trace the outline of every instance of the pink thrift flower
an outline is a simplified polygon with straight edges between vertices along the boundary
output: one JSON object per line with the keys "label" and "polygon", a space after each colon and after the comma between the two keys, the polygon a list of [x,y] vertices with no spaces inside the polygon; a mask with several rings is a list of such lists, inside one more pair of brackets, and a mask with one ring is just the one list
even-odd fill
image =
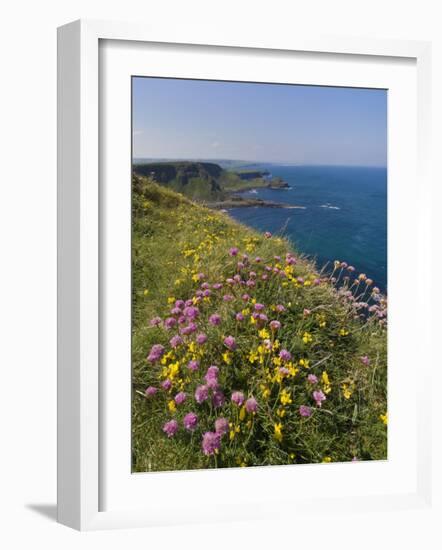
{"label": "pink thrift flower", "polygon": [[166,422],[163,427],[163,431],[169,438],[173,437],[176,433],[178,429],[178,422],[175,420],[171,420],[167,422]]}
{"label": "pink thrift flower", "polygon": [[199,310],[197,307],[193,306],[187,306],[183,311],[184,315],[190,319],[192,319],[192,320],[198,317],[199,315]]}
{"label": "pink thrift flower", "polygon": [[199,366],[199,362],[195,360],[191,360],[187,365],[187,367],[189,370],[194,372],[194,371],[198,370]]}
{"label": "pink thrift flower", "polygon": [[223,392],[219,389],[215,389],[213,392],[212,397],[212,403],[215,408],[218,408],[223,406],[225,402],[225,396]]}
{"label": "pink thrift flower", "polygon": [[307,377],[308,382],[312,384],[316,384],[318,381],[318,380],[317,376],[313,374],[309,374]]}
{"label": "pink thrift flower", "polygon": [[203,435],[202,446],[202,450],[205,455],[209,456],[213,455],[219,451],[221,440],[221,434],[214,432],[207,432]]}
{"label": "pink thrift flower", "polygon": [[322,402],[326,400],[326,397],[324,393],[320,390],[318,391],[314,391],[312,395],[313,395],[313,399],[315,400],[317,406],[320,407],[322,406]]}
{"label": "pink thrift flower", "polygon": [[202,345],[207,342],[207,335],[203,333],[201,333],[196,336],[196,340],[197,344]]}
{"label": "pink thrift flower", "polygon": [[184,416],[183,420],[183,424],[186,430],[190,431],[194,431],[196,429],[198,422],[198,418],[196,414],[192,412],[190,412]]}
{"label": "pink thrift flower", "polygon": [[239,251],[240,250],[236,247],[233,247],[229,249],[229,255],[233,257],[237,256]]}
{"label": "pink thrift flower", "polygon": [[220,434],[223,435],[227,433],[229,429],[229,424],[227,419],[222,417],[219,417],[215,422],[215,432]]}
{"label": "pink thrift flower", "polygon": [[280,322],[276,320],[272,320],[269,325],[271,330],[273,331],[277,331],[278,330],[281,328],[281,324]]}
{"label": "pink thrift flower", "polygon": [[249,413],[256,413],[258,406],[258,404],[255,398],[254,397],[250,397],[250,398],[246,400],[245,405],[246,411]]}
{"label": "pink thrift flower", "polygon": [[209,318],[209,323],[213,325],[214,326],[218,326],[221,322],[221,316],[218,314],[212,314]]}
{"label": "pink thrift flower", "polygon": [[150,326],[159,326],[161,324],[162,320],[160,317],[154,317],[154,318],[150,320]]}
{"label": "pink thrift flower", "polygon": [[183,340],[180,336],[176,335],[177,336],[172,337],[170,341],[170,344],[172,348],[176,348],[181,345],[183,344]]}
{"label": "pink thrift flower", "polygon": [[245,398],[243,393],[239,391],[234,391],[236,392],[233,392],[231,397],[231,401],[237,405],[240,406],[244,403],[244,400]]}
{"label": "pink thrift flower", "polygon": [[161,383],[161,387],[166,391],[169,391],[172,385],[172,383],[170,379],[166,379]]}
{"label": "pink thrift flower", "polygon": [[370,359],[367,355],[361,357],[361,361],[364,365],[368,366],[370,363]]}
{"label": "pink thrift flower", "polygon": [[306,417],[312,416],[311,415],[312,413],[311,408],[305,405],[301,405],[299,408],[299,412],[301,416]]}
{"label": "pink thrift flower", "polygon": [[154,344],[156,345],[153,345],[147,359],[149,362],[154,363],[158,361],[163,356],[165,349],[162,345],[158,344]]}
{"label": "pink thrift flower", "polygon": [[151,397],[157,393],[157,388],[152,386],[148,386],[145,391],[145,395],[147,398]]}
{"label": "pink thrift flower", "polygon": [[285,349],[282,349],[279,354],[279,357],[284,361],[290,361],[292,357],[290,352]]}
{"label": "pink thrift flower", "polygon": [[164,322],[164,327],[168,330],[172,328],[177,324],[177,320],[173,317],[168,317],[170,318],[166,318]]}
{"label": "pink thrift flower", "polygon": [[201,385],[196,388],[195,393],[195,399],[198,404],[200,404],[207,400],[209,395],[208,387],[204,385]]}
{"label": "pink thrift flower", "polygon": [[182,404],[186,400],[187,396],[185,392],[179,392],[175,397],[174,399],[176,404],[178,405]]}
{"label": "pink thrift flower", "polygon": [[231,336],[227,336],[224,340],[224,344],[228,349],[232,351],[236,349],[236,343],[235,338]]}

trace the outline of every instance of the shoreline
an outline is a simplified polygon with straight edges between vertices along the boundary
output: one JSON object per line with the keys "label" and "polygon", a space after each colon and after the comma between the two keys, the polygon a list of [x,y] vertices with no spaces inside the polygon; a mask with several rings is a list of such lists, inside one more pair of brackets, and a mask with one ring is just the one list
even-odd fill
{"label": "shoreline", "polygon": [[289,204],[263,200],[264,199],[227,199],[227,200],[208,203],[205,203],[205,206],[212,209],[221,209],[249,207],[266,207],[271,208],[294,209],[306,209],[306,207],[304,206],[293,205]]}

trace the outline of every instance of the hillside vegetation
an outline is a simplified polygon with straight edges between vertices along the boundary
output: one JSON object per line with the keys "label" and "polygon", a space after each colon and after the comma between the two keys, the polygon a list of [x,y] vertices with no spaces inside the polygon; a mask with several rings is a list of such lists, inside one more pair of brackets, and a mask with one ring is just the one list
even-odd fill
{"label": "hillside vegetation", "polygon": [[172,162],[159,162],[134,165],[134,171],[137,175],[151,178],[159,184],[195,200],[210,202],[225,200],[231,193],[236,191],[269,186],[282,187],[287,185],[279,178],[270,181],[264,177],[268,175],[267,171],[247,170],[236,172],[223,169],[217,163],[185,161],[174,161]]}
{"label": "hillside vegetation", "polygon": [[311,262],[299,256],[282,236],[259,233],[233,221],[227,215],[209,210],[145,178],[134,176],[133,181],[133,316],[132,339],[133,393],[133,472],[147,471],[385,459],[387,455],[387,375],[386,300],[364,274],[357,275],[351,265],[337,261],[332,275],[319,274]]}

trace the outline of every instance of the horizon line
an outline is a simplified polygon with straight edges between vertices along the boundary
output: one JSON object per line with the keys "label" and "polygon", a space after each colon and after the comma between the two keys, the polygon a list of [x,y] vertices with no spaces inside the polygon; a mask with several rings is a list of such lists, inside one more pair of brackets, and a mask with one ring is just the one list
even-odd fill
{"label": "horizon line", "polygon": [[325,166],[348,167],[373,168],[387,168],[387,164],[341,164],[343,163],[336,164],[332,164],[324,162],[314,163],[303,163],[290,161],[276,160],[252,160],[228,158],[216,158],[212,157],[208,158],[170,157],[154,157],[132,156],[132,161],[139,160],[146,160],[158,162],[224,162],[235,162],[247,164],[268,164],[298,166]]}

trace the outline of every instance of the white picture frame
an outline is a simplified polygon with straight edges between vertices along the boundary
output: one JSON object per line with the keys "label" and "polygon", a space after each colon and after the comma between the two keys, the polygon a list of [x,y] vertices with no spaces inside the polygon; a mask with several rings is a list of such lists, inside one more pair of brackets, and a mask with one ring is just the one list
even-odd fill
{"label": "white picture frame", "polygon": [[[209,58],[214,49],[227,48],[230,56],[266,53],[282,56],[291,52],[386,59],[411,59],[416,65],[417,97],[416,109],[418,121],[415,139],[418,177],[410,176],[416,184],[416,199],[419,231],[416,237],[419,253],[418,273],[431,273],[430,263],[431,243],[429,207],[431,200],[431,188],[428,171],[430,103],[429,92],[430,70],[430,43],[339,37],[282,37],[278,43],[267,44],[265,36],[252,43],[233,37],[211,44],[202,37],[187,37],[184,30],[182,35],[164,36],[153,29],[131,24],[94,21],[76,21],[60,28],[58,35],[58,375],[58,522],[80,530],[158,525],[171,523],[268,516],[271,502],[277,497],[264,494],[262,500],[254,499],[245,510],[243,500],[227,509],[222,501],[211,509],[195,503],[180,511],[180,505],[166,513],[166,506],[152,501],[143,506],[129,506],[122,497],[121,505],[103,510],[101,485],[106,477],[103,471],[103,453],[108,448],[103,442],[102,417],[106,412],[106,397],[100,384],[103,369],[100,347],[102,320],[100,306],[103,296],[101,285],[103,264],[101,247],[103,226],[100,222],[100,212],[103,207],[100,183],[100,117],[103,107],[100,103],[100,45],[105,41],[125,41],[127,48],[140,43],[174,45],[174,56],[180,57],[180,50],[193,46],[204,47]],[[428,397],[425,393],[424,379],[428,385],[431,361],[427,350],[427,359],[421,366],[422,375],[408,390],[415,393],[416,407],[413,411],[413,424],[416,428],[413,490],[386,492],[362,495],[341,494],[328,491],[326,499],[316,495],[310,500],[302,499],[302,510],[332,506],[342,511],[355,507],[364,510],[427,506],[431,499],[431,463]],[[284,469],[273,467],[264,472],[260,469],[247,469],[250,483],[258,476],[265,476],[269,484],[284,480]],[[413,305],[429,311],[431,306],[431,284],[422,288]],[[238,469],[223,473],[220,483],[225,484],[228,479],[238,481]],[[280,498],[298,508],[300,501],[286,495]],[[332,465],[334,479],[340,479],[340,465]],[[424,328],[431,318],[423,315],[422,334],[430,334]],[[161,473],[163,482],[167,476],[178,478],[175,473]],[[203,484],[201,475],[195,483]]]}

